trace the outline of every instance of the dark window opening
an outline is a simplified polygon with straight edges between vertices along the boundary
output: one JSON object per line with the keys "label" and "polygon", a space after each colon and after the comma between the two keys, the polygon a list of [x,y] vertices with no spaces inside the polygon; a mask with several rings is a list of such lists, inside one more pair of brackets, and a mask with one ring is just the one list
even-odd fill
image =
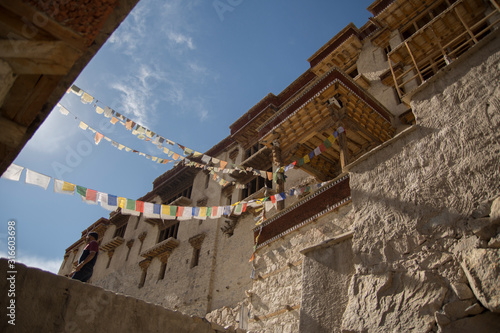
{"label": "dark window opening", "polygon": [[418,20],[417,20],[416,24],[419,29],[423,27],[432,20],[431,16],[427,13],[423,16]]}
{"label": "dark window opening", "polygon": [[[246,184],[246,188],[242,190],[242,199],[243,199],[253,194],[259,190],[264,187],[271,188],[272,188],[272,180],[261,178],[263,177],[256,177]],[[268,171],[268,172],[272,172],[272,168],[271,167]]]}
{"label": "dark window opening", "polygon": [[143,270],[142,273],[138,287],[138,288],[142,288],[145,284],[147,273],[147,271],[145,270]]}
{"label": "dark window opening", "polygon": [[160,268],[160,269],[158,277],[158,281],[163,280],[165,276],[167,264],[163,262],[162,261]]}
{"label": "dark window opening", "polygon": [[159,243],[171,237],[176,239],[177,237],[179,225],[179,222],[178,222],[174,224],[161,230],[160,231],[157,243]]}
{"label": "dark window opening", "polygon": [[263,147],[263,145],[259,143],[257,143],[245,151],[245,159],[249,158],[250,157],[257,152]]}
{"label": "dark window opening", "polygon": [[359,73],[358,72],[357,68],[355,68],[349,73],[348,74],[349,76],[354,79],[354,78],[358,76]]}
{"label": "dark window opening", "polygon": [[192,185],[187,188],[183,190],[175,195],[164,201],[164,204],[168,204],[172,202],[181,197],[185,197],[189,199],[191,198],[192,189]]}
{"label": "dark window opening", "polygon": [[408,39],[410,37],[417,31],[414,25],[412,24],[405,30],[401,33],[404,40]]}
{"label": "dark window opening", "polygon": [[119,237],[123,238],[126,230],[127,224],[126,222],[125,224],[119,227],[115,230],[114,237]]}
{"label": "dark window opening", "polygon": [[199,258],[201,253],[201,249],[199,248],[194,248],[193,251],[193,256],[191,262],[191,268],[198,266],[199,262]]}

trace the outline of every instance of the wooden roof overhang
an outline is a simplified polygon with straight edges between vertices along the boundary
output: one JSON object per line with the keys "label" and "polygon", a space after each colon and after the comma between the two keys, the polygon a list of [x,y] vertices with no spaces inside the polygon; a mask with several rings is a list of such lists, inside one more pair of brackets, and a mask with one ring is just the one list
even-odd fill
{"label": "wooden roof overhang", "polygon": [[314,73],[320,77],[334,68],[339,68],[347,73],[355,65],[361,51],[362,45],[359,29],[352,23],[351,23],[340,32],[308,59]]}
{"label": "wooden roof overhang", "polygon": [[[333,69],[319,80],[309,87],[300,95],[259,128],[259,140],[268,146],[277,139],[281,147],[283,163],[287,164],[299,159],[312,151],[327,139],[342,123],[345,128],[347,139],[347,146],[352,160],[385,141],[393,137],[395,130],[392,124],[393,120],[393,115],[349,77],[338,69]],[[303,169],[324,181],[334,178],[340,171],[340,146],[336,141],[331,147],[302,166]],[[329,102],[333,96],[342,104],[341,110]]]}
{"label": "wooden roof overhang", "polygon": [[[458,0],[430,21],[388,54],[392,68],[393,83],[397,88],[401,98],[406,94],[403,89],[406,84],[414,80],[420,85],[439,70],[447,65],[474,45],[489,32],[492,27],[500,22],[497,16],[500,12],[500,7],[492,1],[491,12],[485,15],[489,5],[481,0]],[[395,67],[404,68],[404,71],[397,71]]]}
{"label": "wooden roof overhang", "polygon": [[153,258],[158,256],[169,255],[170,255],[173,250],[180,245],[180,241],[172,237],[170,237],[148,249],[140,254],[142,257],[149,258]]}
{"label": "wooden roof overhang", "polygon": [[112,239],[104,245],[102,245],[100,246],[100,250],[108,252],[114,251],[117,247],[124,243],[124,239],[122,237],[118,236]]}
{"label": "wooden roof overhang", "polygon": [[80,3],[64,1],[8,0],[0,0],[0,175],[4,172],[51,111],[82,70],[139,0],[108,0]]}

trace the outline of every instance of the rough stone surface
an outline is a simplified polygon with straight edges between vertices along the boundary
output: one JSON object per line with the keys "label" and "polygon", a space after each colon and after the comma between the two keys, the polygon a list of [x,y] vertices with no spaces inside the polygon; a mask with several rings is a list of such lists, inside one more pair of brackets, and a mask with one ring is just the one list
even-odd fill
{"label": "rough stone surface", "polygon": [[476,316],[462,319],[453,322],[449,325],[442,328],[441,333],[468,333],[472,332],[491,333],[496,333],[500,332],[500,314],[489,312]]}
{"label": "rough stone surface", "polygon": [[451,285],[452,289],[460,300],[464,300],[473,298],[474,296],[473,292],[472,291],[466,283],[456,282],[452,282]]}
{"label": "rough stone surface", "polygon": [[[446,288],[437,276],[421,271],[412,274],[397,272],[377,276],[373,275],[354,276],[349,291],[349,303],[344,314],[344,319],[342,324],[343,330],[350,332],[360,332],[364,331],[377,332],[386,332],[389,326],[394,331],[404,331],[413,330],[419,332],[424,332],[431,329],[435,321],[434,313],[441,308],[446,292]],[[363,302],[358,301],[362,298]]]}
{"label": "rough stone surface", "polygon": [[475,300],[468,300],[462,301],[458,300],[460,301],[455,301],[445,304],[443,307],[444,314],[453,321],[464,317],[468,315],[467,314],[466,310],[473,305],[474,301]]}
{"label": "rough stone surface", "polygon": [[498,258],[491,250],[477,249],[485,244],[473,234],[468,222],[474,212],[479,218],[478,206],[498,196],[500,179],[500,141],[498,135],[500,124],[500,112],[495,101],[500,100],[500,56],[499,47],[492,42],[486,48],[491,56],[485,57],[478,52],[429,83],[412,100],[412,108],[417,120],[417,129],[388,145],[351,169],[351,194],[353,203],[354,227],[353,249],[356,272],[350,286],[349,300],[342,326],[346,332],[377,331],[414,331],[425,332],[433,329],[436,323],[435,314],[445,304],[456,300],[457,296],[447,287],[453,282],[469,282],[475,295],[486,309],[495,310],[499,283]]}
{"label": "rough stone surface", "polygon": [[463,269],[465,272],[472,290],[477,298],[485,308],[493,312],[500,312],[500,249],[472,249],[474,250],[464,251],[461,264]]}
{"label": "rough stone surface", "polygon": [[[300,324],[299,328],[300,332],[320,333],[322,332],[327,333],[340,332],[340,328],[344,311],[348,300],[348,288],[351,278],[354,273],[354,265],[352,261],[352,243],[350,239],[344,241],[327,248],[316,249],[305,254],[303,266],[301,307],[300,312]],[[328,293],[324,292],[328,289]]]}

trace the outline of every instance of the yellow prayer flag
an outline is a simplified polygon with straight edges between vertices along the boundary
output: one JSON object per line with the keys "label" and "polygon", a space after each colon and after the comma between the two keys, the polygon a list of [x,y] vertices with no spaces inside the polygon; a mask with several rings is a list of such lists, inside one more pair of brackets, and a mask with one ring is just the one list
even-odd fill
{"label": "yellow prayer flag", "polygon": [[306,155],[302,158],[304,159],[304,163],[309,163],[310,161],[309,155]]}
{"label": "yellow prayer flag", "polygon": [[200,209],[199,216],[201,217],[205,217],[207,212],[207,207],[200,207]]}
{"label": "yellow prayer flag", "polygon": [[332,144],[334,143],[336,139],[333,134],[329,136],[328,139]]}
{"label": "yellow prayer flag", "polygon": [[164,215],[170,215],[170,206],[168,205],[161,205],[161,214]]}
{"label": "yellow prayer flag", "polygon": [[62,190],[65,191],[74,191],[76,185],[68,182],[63,182]]}
{"label": "yellow prayer flag", "polygon": [[123,210],[126,206],[127,199],[123,197],[118,197],[118,207],[122,208]]}

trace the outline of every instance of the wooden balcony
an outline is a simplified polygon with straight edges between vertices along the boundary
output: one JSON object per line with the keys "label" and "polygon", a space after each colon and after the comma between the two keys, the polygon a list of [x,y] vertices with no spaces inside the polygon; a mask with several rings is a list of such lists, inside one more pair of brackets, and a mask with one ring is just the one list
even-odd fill
{"label": "wooden balcony", "polygon": [[349,184],[349,175],[343,175],[323,187],[305,197],[298,202],[275,215],[259,226],[253,229],[254,233],[254,240],[258,235],[257,248],[262,247],[308,224],[321,216],[341,207],[351,202],[351,194]]}
{"label": "wooden balcony", "polygon": [[[500,8],[496,0],[489,0],[489,4],[480,0],[457,0],[451,5],[415,32],[402,43],[388,54],[389,62],[394,83],[400,98],[409,103],[407,96],[412,91],[463,54],[487,36],[500,21]],[[396,68],[404,67],[404,71],[397,71]]]}

